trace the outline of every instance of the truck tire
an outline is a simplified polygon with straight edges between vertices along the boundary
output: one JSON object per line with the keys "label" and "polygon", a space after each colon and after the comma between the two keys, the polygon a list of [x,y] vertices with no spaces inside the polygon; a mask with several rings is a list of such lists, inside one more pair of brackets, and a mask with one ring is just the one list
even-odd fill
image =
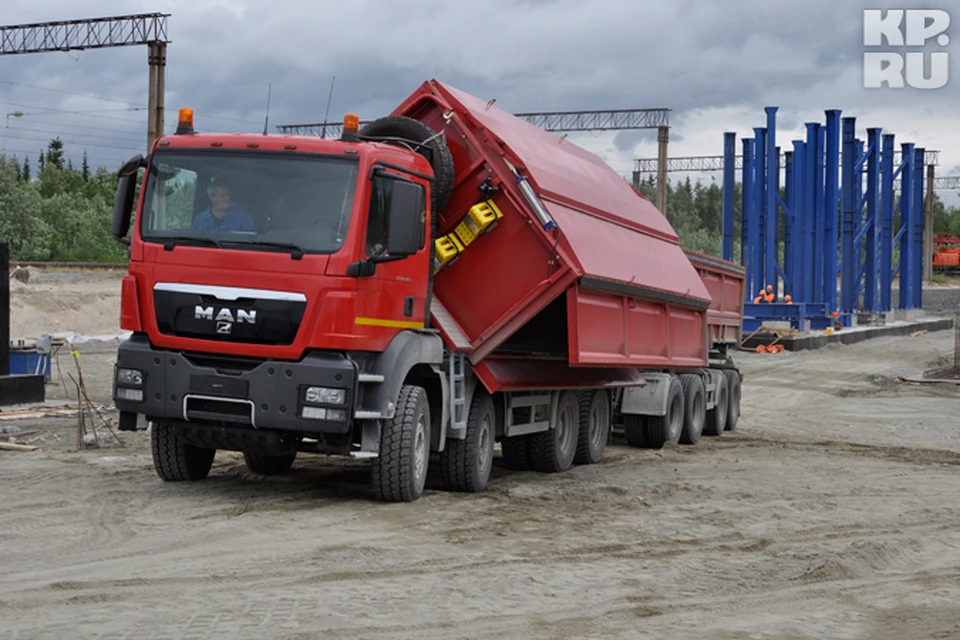
{"label": "truck tire", "polygon": [[576,391],[563,391],[558,402],[555,422],[549,430],[530,435],[531,457],[534,469],[540,472],[551,473],[564,472],[572,466],[577,447],[579,426],[579,405]]}
{"label": "truck tire", "polygon": [[217,450],[197,447],[182,440],[176,433],[173,422],[163,421],[151,423],[151,447],[154,467],[157,474],[163,481],[196,481],[207,477],[212,465]]}
{"label": "truck tire", "polygon": [[246,465],[251,472],[269,476],[282,475],[288,472],[291,468],[296,457],[296,452],[284,455],[273,455],[248,452],[246,450],[243,454]]}
{"label": "truck tire", "polygon": [[403,385],[399,394],[396,413],[392,419],[384,420],[381,429],[379,452],[372,465],[372,481],[378,500],[389,502],[409,502],[417,500],[422,494],[425,484],[430,455],[430,408],[426,391],[423,387],[412,385]]}
{"label": "truck tire", "polygon": [[435,178],[431,188],[431,207],[435,217],[447,202],[453,189],[455,170],[452,155],[443,137],[438,135],[434,129],[414,119],[403,116],[388,116],[376,120],[364,126],[358,133],[363,138],[380,139],[384,142],[400,139],[416,143],[423,143],[430,140],[425,146],[416,146],[414,150],[421,154],[431,162]]}
{"label": "truck tire", "polygon": [[507,469],[515,471],[527,471],[533,468],[530,452],[529,438],[526,434],[521,436],[503,437],[500,443],[504,464]]}
{"label": "truck tire", "polygon": [[741,394],[741,376],[739,371],[735,369],[728,369],[724,372],[727,378],[728,396],[728,412],[725,426],[725,430],[732,431],[736,429],[740,414]]}
{"label": "truck tire", "polygon": [[706,413],[706,419],[703,430],[704,434],[710,436],[720,436],[724,431],[729,411],[729,396],[727,382],[727,376],[721,371],[717,378],[717,387],[715,391],[715,407]]}
{"label": "truck tire", "polygon": [[579,426],[577,448],[573,463],[580,465],[599,463],[603,456],[609,435],[611,419],[609,398],[606,390],[600,389],[592,392],[588,391],[578,394],[579,410]]}
{"label": "truck tire", "polygon": [[468,415],[465,438],[461,440],[447,438],[445,448],[440,454],[441,473],[448,490],[466,492],[479,492],[485,490],[491,474],[494,451],[494,442],[496,430],[496,414],[492,396],[482,389],[478,389],[473,398]]}
{"label": "truck tire", "polygon": [[642,448],[648,448],[648,431],[647,420],[648,416],[642,415],[629,415],[624,415],[624,434],[629,445]]}
{"label": "truck tire", "polygon": [[702,378],[696,374],[680,374],[679,378],[683,387],[684,407],[683,426],[680,439],[680,444],[692,445],[698,442],[702,434],[706,416],[705,405],[705,392]]}
{"label": "truck tire", "polygon": [[672,376],[667,392],[666,413],[662,416],[649,416],[625,415],[625,430],[627,438],[629,444],[643,448],[660,449],[668,443],[677,444],[680,440],[683,427],[684,411],[684,396],[682,384],[676,376]]}

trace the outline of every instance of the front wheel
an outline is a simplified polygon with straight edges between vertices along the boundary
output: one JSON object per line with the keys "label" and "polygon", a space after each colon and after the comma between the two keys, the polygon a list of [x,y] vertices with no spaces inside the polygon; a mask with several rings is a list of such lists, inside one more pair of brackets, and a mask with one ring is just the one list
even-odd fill
{"label": "front wheel", "polygon": [[155,471],[163,481],[194,481],[204,479],[209,473],[217,450],[197,447],[186,442],[177,435],[173,422],[164,421],[151,423],[151,448]]}
{"label": "front wheel", "polygon": [[421,495],[425,485],[429,460],[430,432],[430,408],[426,391],[421,386],[405,385],[401,387],[395,417],[384,421],[381,429],[379,453],[372,466],[372,482],[377,496],[380,500],[390,502],[408,502],[417,500]]}

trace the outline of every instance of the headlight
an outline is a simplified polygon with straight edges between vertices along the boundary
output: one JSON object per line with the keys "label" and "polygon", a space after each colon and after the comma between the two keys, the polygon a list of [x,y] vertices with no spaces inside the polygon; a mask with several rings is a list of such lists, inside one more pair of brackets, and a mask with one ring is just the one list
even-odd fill
{"label": "headlight", "polygon": [[143,373],[139,370],[122,368],[117,370],[117,383],[119,384],[139,387],[143,385]]}
{"label": "headlight", "polygon": [[305,401],[310,403],[329,404],[344,404],[346,390],[342,389],[319,387],[308,387],[305,392]]}

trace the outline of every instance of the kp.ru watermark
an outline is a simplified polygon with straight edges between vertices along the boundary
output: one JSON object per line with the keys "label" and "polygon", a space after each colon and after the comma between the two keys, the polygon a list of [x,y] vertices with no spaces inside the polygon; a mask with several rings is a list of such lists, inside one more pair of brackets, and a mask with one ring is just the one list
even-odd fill
{"label": "kp.ru watermark", "polygon": [[949,78],[949,54],[946,49],[951,40],[947,32],[951,22],[949,13],[945,10],[929,9],[868,9],[863,12],[863,44],[868,50],[863,53],[864,88],[902,88],[906,85],[916,89],[938,89],[946,86]]}

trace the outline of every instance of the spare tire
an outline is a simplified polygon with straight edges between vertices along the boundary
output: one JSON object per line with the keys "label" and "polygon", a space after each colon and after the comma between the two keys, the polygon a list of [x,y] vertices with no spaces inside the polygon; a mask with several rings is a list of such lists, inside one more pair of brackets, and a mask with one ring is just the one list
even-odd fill
{"label": "spare tire", "polygon": [[388,143],[401,144],[405,141],[412,143],[413,150],[419,153],[431,162],[435,178],[431,190],[431,206],[435,216],[447,203],[453,188],[455,173],[453,158],[443,136],[438,135],[434,129],[414,119],[403,116],[388,116],[376,120],[364,126],[359,132],[361,138]]}

